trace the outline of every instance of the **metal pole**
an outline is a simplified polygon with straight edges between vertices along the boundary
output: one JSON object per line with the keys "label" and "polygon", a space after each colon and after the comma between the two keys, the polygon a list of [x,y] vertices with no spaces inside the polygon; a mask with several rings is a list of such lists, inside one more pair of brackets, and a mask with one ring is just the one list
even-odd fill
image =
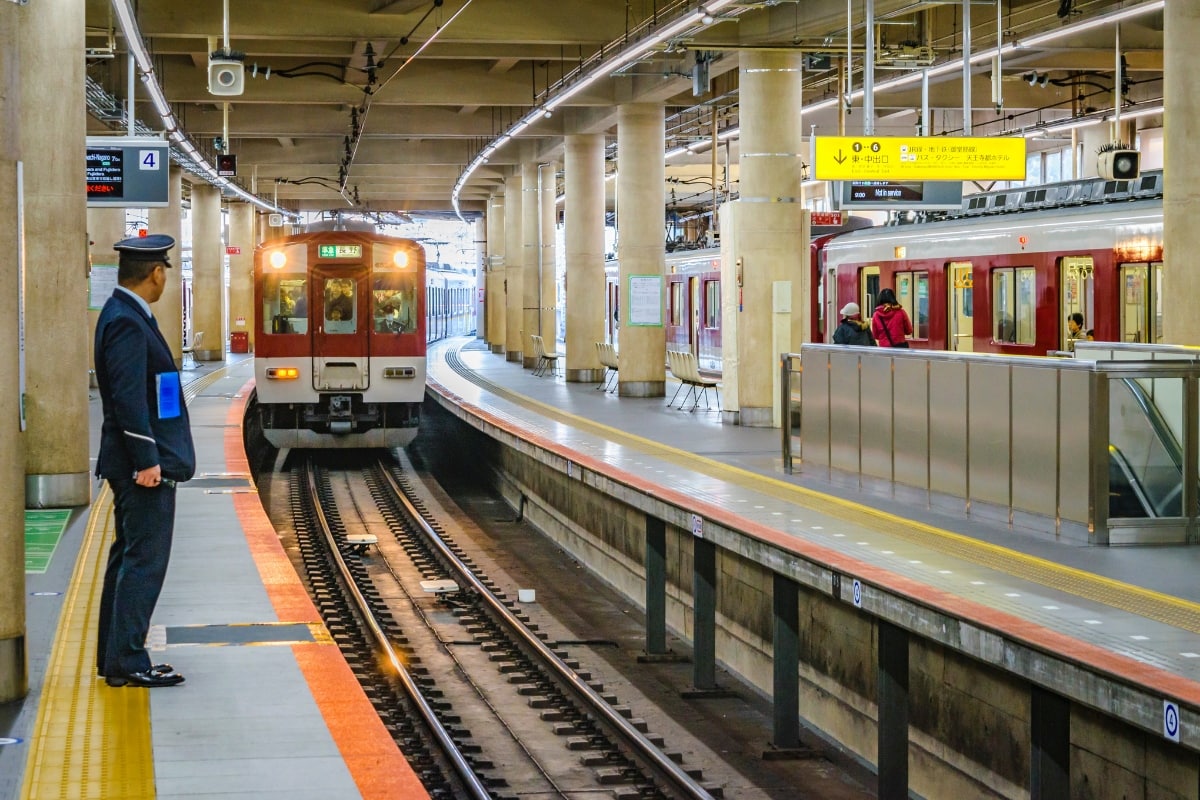
{"label": "metal pole", "polygon": [[930,117],[929,78],[928,69],[922,70],[921,89],[921,99],[922,105],[920,125],[920,136],[930,136]]}
{"label": "metal pole", "polygon": [[127,57],[127,135],[131,137],[135,136],[135,105],[134,101],[135,85],[135,59],[131,49]]}
{"label": "metal pole", "polygon": [[864,116],[863,129],[864,136],[874,136],[874,98],[873,94],[874,82],[875,44],[874,9],[874,0],[866,0],[866,19],[863,92],[863,112]]}
{"label": "metal pole", "polygon": [[972,135],[972,110],[971,77],[971,0],[963,0],[962,29],[963,60],[962,65],[963,100],[963,133],[967,136]]}

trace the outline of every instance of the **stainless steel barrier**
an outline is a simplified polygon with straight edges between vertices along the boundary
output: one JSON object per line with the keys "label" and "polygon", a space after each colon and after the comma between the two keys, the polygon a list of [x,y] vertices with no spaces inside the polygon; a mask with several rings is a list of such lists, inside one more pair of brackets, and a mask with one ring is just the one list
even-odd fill
{"label": "stainless steel barrier", "polygon": [[884,482],[922,492],[930,505],[960,506],[965,513],[998,516],[1007,522],[1097,544],[1177,543],[1197,541],[1198,411],[1200,362],[1177,359],[1126,361],[1035,358],[813,344],[781,357],[785,470],[795,468],[797,440],[802,466],[858,475],[863,482]]}

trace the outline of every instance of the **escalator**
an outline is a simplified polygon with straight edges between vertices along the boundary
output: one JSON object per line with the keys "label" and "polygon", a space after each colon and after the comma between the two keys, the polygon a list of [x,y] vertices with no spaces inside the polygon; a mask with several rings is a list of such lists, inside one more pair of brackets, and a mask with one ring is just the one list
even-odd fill
{"label": "escalator", "polygon": [[1133,379],[1121,379],[1110,382],[1109,518],[1183,517],[1183,454],[1181,445],[1158,406],[1140,383]]}

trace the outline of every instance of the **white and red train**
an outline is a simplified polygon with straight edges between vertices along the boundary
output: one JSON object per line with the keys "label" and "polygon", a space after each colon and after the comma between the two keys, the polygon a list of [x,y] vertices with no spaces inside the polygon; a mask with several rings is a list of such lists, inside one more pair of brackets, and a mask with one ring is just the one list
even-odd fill
{"label": "white and red train", "polygon": [[[880,289],[891,286],[913,322],[912,348],[1036,355],[1069,349],[1068,316],[1079,312],[1097,340],[1129,342],[1160,342],[1162,337],[1163,221],[1161,171],[1129,181],[1094,179],[985,193],[965,198],[963,210],[952,216],[913,223],[863,228],[815,236],[810,243],[812,341],[830,341],[842,305],[855,301],[869,317]],[[712,249],[668,253],[666,284],[667,348],[693,351],[705,369],[721,370],[720,251]],[[611,333],[617,299],[616,262],[609,262],[608,315]]]}
{"label": "white and red train", "polygon": [[427,268],[425,250],[417,241],[378,234],[371,224],[357,230],[316,230],[266,241],[256,248],[254,260],[256,324],[255,367],[257,407],[265,437],[274,447],[333,448],[406,446],[416,436],[424,393],[426,344],[436,337],[474,331],[473,276]]}

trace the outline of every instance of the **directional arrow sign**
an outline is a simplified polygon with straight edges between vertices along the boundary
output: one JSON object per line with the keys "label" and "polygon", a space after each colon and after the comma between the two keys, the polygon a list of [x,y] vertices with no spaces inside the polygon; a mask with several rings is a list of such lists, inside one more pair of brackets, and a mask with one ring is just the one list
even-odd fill
{"label": "directional arrow sign", "polygon": [[946,180],[1025,180],[1026,139],[1018,137],[993,138],[981,137],[845,137],[819,136],[813,138],[814,177],[819,180],[914,180],[923,181]]}

